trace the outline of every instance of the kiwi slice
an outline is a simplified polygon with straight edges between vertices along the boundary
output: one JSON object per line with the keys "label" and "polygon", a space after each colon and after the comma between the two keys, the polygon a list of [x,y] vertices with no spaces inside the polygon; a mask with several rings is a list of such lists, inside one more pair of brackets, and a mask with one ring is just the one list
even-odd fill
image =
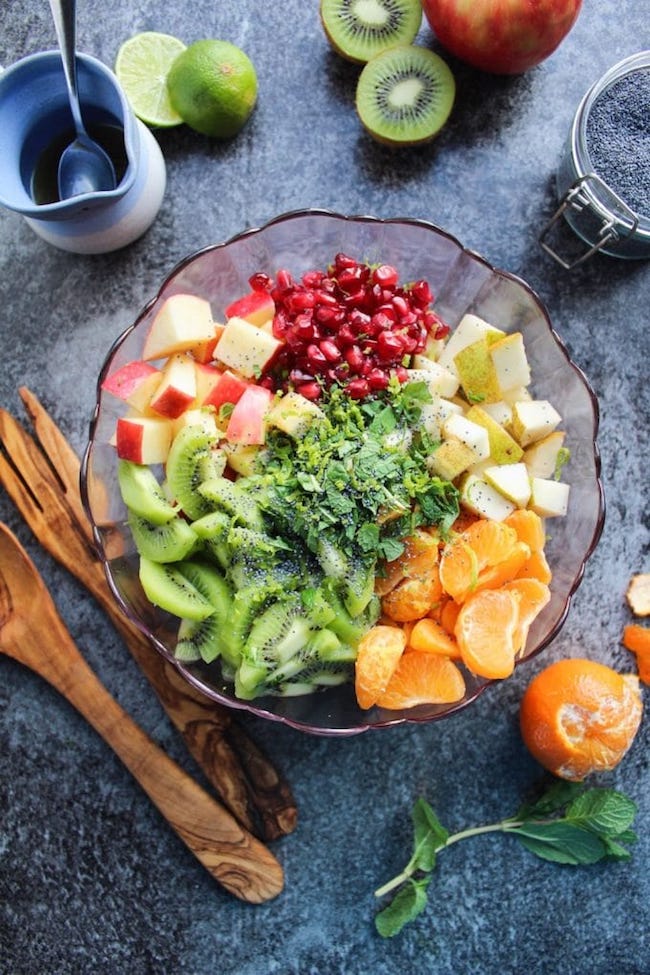
{"label": "kiwi slice", "polygon": [[201,497],[210,509],[223,511],[239,524],[258,532],[263,532],[264,528],[262,513],[254,498],[237,484],[222,476],[215,476],[200,484],[198,490]]}
{"label": "kiwi slice", "polygon": [[162,525],[172,520],[177,515],[177,510],[166,498],[152,470],[147,466],[122,459],[118,463],[118,482],[122,498],[126,506],[132,511],[154,524]]}
{"label": "kiwi slice", "polygon": [[212,566],[200,562],[188,560],[179,563],[177,567],[181,574],[214,606],[214,613],[204,620],[199,621],[183,619],[179,627],[175,656],[179,660],[190,662],[200,659],[210,663],[220,656],[225,645],[224,634],[232,604],[232,593],[229,585],[220,573]]}
{"label": "kiwi slice", "polygon": [[130,511],[128,517],[128,522],[138,553],[150,560],[161,563],[169,563],[178,561],[185,558],[196,549],[200,542],[199,538],[187,522],[176,515],[173,520],[161,525],[156,524]]}
{"label": "kiwi slice", "polygon": [[214,614],[215,609],[206,597],[188,581],[175,565],[163,564],[141,557],[139,569],[139,578],[145,594],[151,603],[182,619],[201,620]]}
{"label": "kiwi slice", "polygon": [[172,442],[166,464],[166,475],[170,491],[190,519],[196,520],[212,510],[210,505],[198,491],[198,487],[202,482],[221,475],[225,467],[226,459],[224,454],[216,448],[216,442],[213,434],[200,425],[189,425],[181,429]]}
{"label": "kiwi slice", "polygon": [[438,55],[427,49],[414,45],[399,45],[373,58],[364,68],[359,76],[356,93],[356,108],[362,124],[374,139],[386,145],[403,146],[424,143],[432,139],[447,121],[455,99],[455,81],[449,67]]}
{"label": "kiwi slice", "polygon": [[389,48],[399,44],[411,44],[421,26],[422,18],[421,0],[320,0],[320,16],[328,40],[337,53],[354,63],[364,63]]}

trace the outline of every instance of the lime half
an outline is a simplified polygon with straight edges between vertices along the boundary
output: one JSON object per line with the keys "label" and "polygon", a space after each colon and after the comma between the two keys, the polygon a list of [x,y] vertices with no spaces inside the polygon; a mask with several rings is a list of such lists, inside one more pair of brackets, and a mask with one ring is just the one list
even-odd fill
{"label": "lime half", "polygon": [[167,76],[173,62],[185,49],[185,44],[173,36],[156,32],[144,32],[134,36],[122,44],[118,52],[115,65],[115,73],[136,116],[151,127],[171,127],[181,124],[183,120],[173,107],[169,99],[167,88]]}

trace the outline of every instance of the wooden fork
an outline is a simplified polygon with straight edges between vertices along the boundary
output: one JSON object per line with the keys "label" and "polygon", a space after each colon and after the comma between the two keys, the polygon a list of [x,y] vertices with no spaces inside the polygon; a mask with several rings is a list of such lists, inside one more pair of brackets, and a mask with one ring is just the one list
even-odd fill
{"label": "wooden fork", "polygon": [[81,502],[79,483],[80,463],[74,451],[35,395],[23,386],[19,392],[35,430],[36,440],[6,411],[0,409],[0,481],[43,547],[84,585],[108,614],[142,670],[152,685],[169,717],[180,732],[189,750],[222,800],[245,828],[269,841],[289,833],[295,828],[297,813],[290,786],[225,707],[217,705],[183,680],[172,665],[165,661],[136,626],[122,613],[111,591],[93,544],[91,530]]}

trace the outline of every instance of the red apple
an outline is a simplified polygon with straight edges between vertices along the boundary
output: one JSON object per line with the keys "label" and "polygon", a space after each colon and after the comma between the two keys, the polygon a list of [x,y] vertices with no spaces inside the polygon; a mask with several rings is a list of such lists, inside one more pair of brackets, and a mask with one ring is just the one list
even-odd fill
{"label": "red apple", "polygon": [[162,377],[161,371],[148,363],[137,360],[126,364],[104,380],[101,388],[141,412],[147,408],[153,393],[160,382]]}
{"label": "red apple", "polygon": [[422,0],[425,15],[439,42],[459,59],[485,71],[497,74],[519,74],[540,63],[554,51],[571,29],[579,14],[582,0]]}
{"label": "red apple", "polygon": [[255,445],[263,444],[265,440],[265,419],[273,394],[263,387],[250,385],[245,391],[236,404],[230,417],[226,433],[227,440],[231,443]]}
{"label": "red apple", "polygon": [[230,304],[225,310],[226,318],[239,317],[244,319],[253,324],[261,327],[275,315],[275,304],[269,293],[264,291],[252,291]]}
{"label": "red apple", "polygon": [[244,392],[250,385],[247,381],[228,370],[222,372],[210,366],[202,365],[197,367],[197,385],[199,392],[197,399],[200,405],[214,407],[217,412],[224,403],[236,404]]}
{"label": "red apple", "polygon": [[129,416],[118,419],[116,429],[116,440],[117,454],[121,459],[130,460],[138,464],[158,464],[166,461],[172,438],[172,422],[161,418]]}
{"label": "red apple", "polygon": [[162,379],[152,397],[149,405],[157,414],[174,419],[178,417],[194,403],[197,393],[196,370],[196,363],[189,355],[181,354],[176,354],[169,357],[162,373]]}

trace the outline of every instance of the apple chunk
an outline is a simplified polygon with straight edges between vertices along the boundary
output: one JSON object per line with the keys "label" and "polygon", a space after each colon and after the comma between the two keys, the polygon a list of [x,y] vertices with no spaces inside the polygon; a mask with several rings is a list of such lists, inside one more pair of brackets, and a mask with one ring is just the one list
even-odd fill
{"label": "apple chunk", "polygon": [[258,377],[270,363],[283,343],[264,330],[239,317],[233,317],[228,320],[215,351],[215,357],[224,365],[247,378]]}
{"label": "apple chunk", "polygon": [[239,317],[254,325],[261,327],[275,315],[275,304],[269,293],[264,291],[252,291],[231,303],[225,310],[226,318]]}
{"label": "apple chunk", "polygon": [[118,419],[116,427],[116,441],[117,453],[120,458],[139,464],[153,465],[166,462],[172,439],[173,428],[171,420],[160,418],[140,416],[129,416]]}
{"label": "apple chunk", "polygon": [[162,375],[161,371],[149,363],[139,360],[128,363],[106,378],[102,383],[102,390],[110,393],[139,411],[143,413],[148,406],[153,393],[161,381]]}
{"label": "apple chunk", "polygon": [[169,358],[162,372],[162,379],[150,401],[150,408],[160,415],[175,419],[179,416],[194,403],[197,393],[195,363],[190,356],[182,354],[175,354]]}
{"label": "apple chunk", "polygon": [[266,426],[266,417],[273,395],[271,391],[260,386],[250,385],[244,392],[236,404],[230,417],[226,431],[226,439],[231,443],[254,445],[260,445],[265,442]]}
{"label": "apple chunk", "polygon": [[146,338],[142,357],[147,360],[163,358],[178,352],[185,352],[213,339],[215,335],[215,327],[209,302],[195,295],[185,294],[177,294],[167,298],[156,315]]}

